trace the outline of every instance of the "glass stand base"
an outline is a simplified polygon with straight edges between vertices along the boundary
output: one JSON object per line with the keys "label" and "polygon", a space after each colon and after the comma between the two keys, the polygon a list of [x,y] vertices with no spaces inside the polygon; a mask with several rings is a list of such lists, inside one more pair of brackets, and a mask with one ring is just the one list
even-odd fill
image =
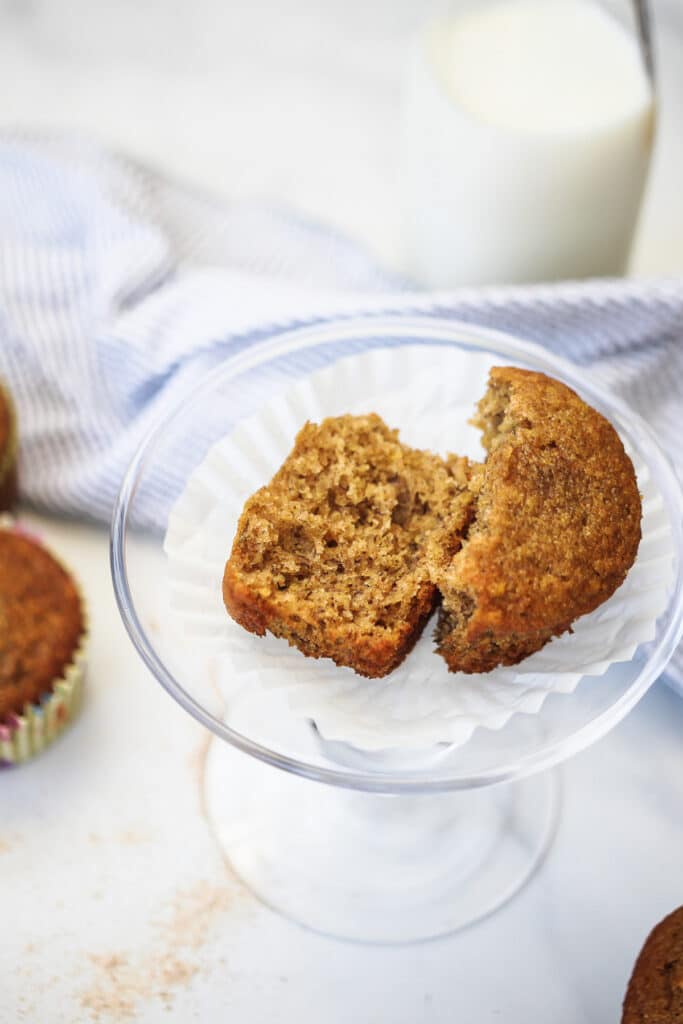
{"label": "glass stand base", "polygon": [[515,783],[448,793],[396,795],[375,794],[336,788],[280,771],[244,754],[219,739],[214,739],[207,757],[204,780],[206,810],[212,829],[235,872],[262,902],[296,922],[333,937],[373,943],[404,943],[439,936],[463,927],[487,915],[511,898],[537,869],[553,840],[559,805],[557,773],[547,772]]}

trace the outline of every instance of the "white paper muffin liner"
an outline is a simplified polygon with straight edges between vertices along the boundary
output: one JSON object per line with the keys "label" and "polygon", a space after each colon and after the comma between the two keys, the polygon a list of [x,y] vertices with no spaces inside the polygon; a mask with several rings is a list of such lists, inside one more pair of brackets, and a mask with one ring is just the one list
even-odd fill
{"label": "white paper muffin liner", "polygon": [[234,701],[244,689],[285,689],[292,712],[314,720],[322,736],[371,750],[465,743],[477,726],[499,730],[515,712],[537,713],[549,693],[572,694],[582,677],[603,675],[612,663],[629,661],[639,645],[654,639],[657,618],[665,608],[673,577],[673,542],[664,503],[643,462],[631,450],[643,502],[642,539],[637,558],[621,588],[596,611],[574,622],[574,632],[557,638],[518,665],[478,675],[450,674],[434,646],[430,624],[403,665],[381,680],[366,680],[326,659],[307,659],[283,640],[250,635],[228,617],[223,605],[220,585],[244,501],[271,478],[293,446],[295,434],[306,421],[344,413],[378,412],[410,445],[483,459],[479,431],[467,423],[487,385],[488,371],[498,360],[481,352],[403,346],[350,356],[295,383],[213,447],[188,481],[170,516],[165,543],[169,573],[169,592],[173,624],[189,639],[217,655],[225,699]]}

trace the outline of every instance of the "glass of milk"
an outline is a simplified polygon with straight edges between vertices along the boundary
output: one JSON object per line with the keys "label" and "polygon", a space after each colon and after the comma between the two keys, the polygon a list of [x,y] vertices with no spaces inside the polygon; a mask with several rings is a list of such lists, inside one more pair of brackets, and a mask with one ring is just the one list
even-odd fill
{"label": "glass of milk", "polygon": [[422,285],[434,288],[616,275],[625,273],[651,156],[655,124],[655,102],[646,0],[610,5],[591,0],[476,0],[451,6],[449,13],[432,21],[419,39],[410,70],[403,114],[401,170],[406,270]]}

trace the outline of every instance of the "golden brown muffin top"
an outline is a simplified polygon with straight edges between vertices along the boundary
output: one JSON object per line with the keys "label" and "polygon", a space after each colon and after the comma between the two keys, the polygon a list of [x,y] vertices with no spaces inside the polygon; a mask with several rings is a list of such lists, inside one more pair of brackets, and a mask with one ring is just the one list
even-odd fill
{"label": "golden brown muffin top", "polygon": [[624,1001],[622,1024],[683,1024],[683,907],[679,907],[658,924],[650,934],[635,964]]}
{"label": "golden brown muffin top", "polygon": [[496,367],[491,370],[489,387],[473,422],[484,430],[483,442],[489,453],[473,484],[478,493],[476,520],[461,551],[455,556],[442,588],[447,607],[449,586],[462,598],[463,591],[474,602],[466,631],[469,642],[483,635],[522,635],[551,627],[567,628],[571,621],[599,606],[621,583],[634,560],[640,540],[641,504],[633,466],[611,424],[567,386],[542,374],[511,367]]}
{"label": "golden brown muffin top", "polygon": [[0,721],[9,713],[20,713],[27,702],[36,703],[62,675],[76,652],[84,627],[83,612],[77,587],[67,571],[40,545],[17,532],[0,529]]}

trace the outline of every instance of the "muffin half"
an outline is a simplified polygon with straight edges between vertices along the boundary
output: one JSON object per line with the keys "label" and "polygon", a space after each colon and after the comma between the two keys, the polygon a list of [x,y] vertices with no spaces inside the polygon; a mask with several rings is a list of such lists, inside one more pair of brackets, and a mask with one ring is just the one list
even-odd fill
{"label": "muffin half", "polygon": [[307,423],[297,436],[293,450],[270,483],[246,501],[223,579],[224,603],[233,618],[252,633],[283,637],[310,657],[329,657],[365,676],[379,678],[397,666],[414,644],[438,600],[436,585],[429,575],[427,552],[432,545],[450,545],[457,533],[454,522],[465,523],[473,500],[467,484],[471,468],[465,459],[445,459],[404,445],[377,415],[331,417],[319,425]]}
{"label": "muffin half", "polygon": [[477,504],[467,535],[461,539],[454,557],[447,551],[432,565],[432,577],[443,598],[436,635],[438,649],[451,671],[485,672],[499,665],[513,665],[543,646],[551,638],[568,630],[575,619],[595,609],[620,586],[635,558],[640,540],[641,503],[633,466],[613,426],[565,385],[542,374],[510,367],[498,367],[491,370],[488,392],[480,401],[474,423],[481,428],[488,456],[471,481]]}

